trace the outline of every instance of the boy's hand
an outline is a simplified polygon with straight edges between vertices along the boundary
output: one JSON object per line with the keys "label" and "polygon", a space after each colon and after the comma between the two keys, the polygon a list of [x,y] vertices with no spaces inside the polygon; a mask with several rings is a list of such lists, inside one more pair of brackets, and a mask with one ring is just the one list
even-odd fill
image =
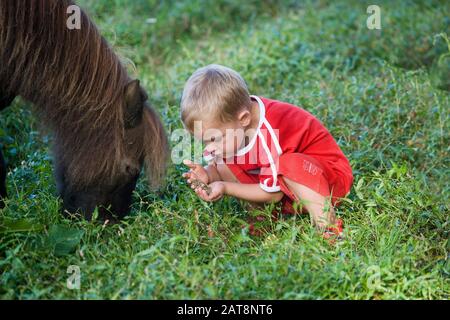
{"label": "boy's hand", "polygon": [[208,187],[209,187],[209,193],[205,190],[202,188],[195,188],[196,193],[202,200],[210,202],[214,202],[220,200],[225,194],[225,184],[221,181],[211,183]]}
{"label": "boy's hand", "polygon": [[208,174],[204,167],[198,164],[194,164],[192,161],[188,160],[184,160],[183,162],[186,166],[190,168],[190,171],[183,174],[182,176],[186,179],[188,184],[192,184],[194,181],[198,180],[204,184],[208,184],[209,183],[209,179]]}

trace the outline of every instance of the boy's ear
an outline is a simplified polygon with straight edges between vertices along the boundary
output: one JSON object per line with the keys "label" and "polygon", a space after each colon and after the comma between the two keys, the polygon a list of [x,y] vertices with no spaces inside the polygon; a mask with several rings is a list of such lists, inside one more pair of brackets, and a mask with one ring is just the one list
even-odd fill
{"label": "boy's ear", "polygon": [[246,126],[250,125],[251,121],[251,115],[250,111],[246,110],[242,110],[238,115],[239,122],[240,122],[242,126],[246,127]]}

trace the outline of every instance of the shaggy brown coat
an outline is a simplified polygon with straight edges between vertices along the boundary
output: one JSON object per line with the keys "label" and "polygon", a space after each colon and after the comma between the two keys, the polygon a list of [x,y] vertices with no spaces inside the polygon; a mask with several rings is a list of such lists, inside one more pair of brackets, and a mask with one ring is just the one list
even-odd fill
{"label": "shaggy brown coat", "polygon": [[[120,160],[128,143],[125,138],[124,111],[124,88],[131,80],[121,62],[93,23],[83,11],[81,15],[81,29],[70,30],[66,25],[69,15],[66,10],[74,2],[65,0],[0,0],[0,99],[7,100],[9,96],[14,97],[19,95],[33,103],[41,120],[53,133],[58,144],[59,156],[67,166],[67,170],[73,181],[81,187],[94,184],[97,179],[105,179],[120,170]],[[136,157],[143,157],[151,186],[157,186],[164,175],[167,157],[167,142],[163,127],[159,119],[151,108],[145,107],[143,117],[143,129],[135,133],[143,136],[138,145],[131,146]]]}

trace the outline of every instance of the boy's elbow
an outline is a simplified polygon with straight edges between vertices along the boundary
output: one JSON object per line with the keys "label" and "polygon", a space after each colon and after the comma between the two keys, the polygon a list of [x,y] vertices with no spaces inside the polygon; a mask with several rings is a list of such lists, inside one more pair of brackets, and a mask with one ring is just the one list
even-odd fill
{"label": "boy's elbow", "polygon": [[275,193],[271,193],[269,194],[270,196],[269,202],[276,203],[280,202],[284,196],[285,195],[281,192],[277,192]]}

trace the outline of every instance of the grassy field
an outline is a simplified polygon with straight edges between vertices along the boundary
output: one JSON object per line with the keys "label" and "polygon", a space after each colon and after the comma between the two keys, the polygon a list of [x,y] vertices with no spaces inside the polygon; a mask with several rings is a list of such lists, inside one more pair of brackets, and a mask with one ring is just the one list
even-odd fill
{"label": "grassy field", "polygon": [[[184,82],[196,68],[213,62],[236,68],[246,78],[252,93],[297,104],[316,115],[334,135],[354,168],[355,184],[349,197],[337,211],[346,223],[346,239],[332,247],[310,228],[309,217],[299,216],[264,223],[269,232],[263,237],[253,238],[243,226],[250,213],[235,200],[227,199],[213,205],[201,202],[181,180],[182,166],[171,165],[166,185],[160,194],[151,193],[142,177],[135,193],[132,214],[120,225],[105,228],[101,224],[67,221],[58,214],[60,200],[56,197],[49,148],[51,137],[42,135],[28,105],[19,99],[0,116],[0,141],[9,165],[8,184],[10,198],[0,214],[0,297],[4,299],[172,299],[176,298],[361,299],[448,299],[450,292],[449,144],[450,36],[450,1],[376,1],[382,11],[382,30],[369,30],[366,25],[368,3],[361,1],[256,1],[220,0],[216,1],[84,0],[78,2],[87,10],[116,50],[129,64],[131,73],[141,79],[169,132],[180,127],[178,104]],[[80,266],[81,286],[79,290],[68,290],[66,283],[69,265]]]}

